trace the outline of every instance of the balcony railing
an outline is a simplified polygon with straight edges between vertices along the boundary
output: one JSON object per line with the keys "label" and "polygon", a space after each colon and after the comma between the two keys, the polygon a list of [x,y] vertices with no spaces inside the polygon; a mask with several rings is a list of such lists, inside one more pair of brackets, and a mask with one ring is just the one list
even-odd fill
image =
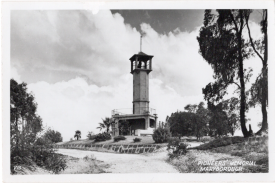
{"label": "balcony railing", "polygon": [[156,110],[152,108],[146,107],[142,107],[138,108],[135,108],[136,111],[133,111],[133,108],[117,109],[112,110],[112,115],[121,115],[136,114],[149,114],[153,115],[156,114]]}

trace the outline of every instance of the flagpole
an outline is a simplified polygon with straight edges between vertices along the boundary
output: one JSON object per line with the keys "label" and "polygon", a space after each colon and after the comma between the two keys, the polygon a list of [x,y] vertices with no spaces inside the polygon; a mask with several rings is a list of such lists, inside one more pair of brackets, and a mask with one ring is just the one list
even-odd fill
{"label": "flagpole", "polygon": [[142,50],[142,35],[141,33],[140,40],[140,53]]}

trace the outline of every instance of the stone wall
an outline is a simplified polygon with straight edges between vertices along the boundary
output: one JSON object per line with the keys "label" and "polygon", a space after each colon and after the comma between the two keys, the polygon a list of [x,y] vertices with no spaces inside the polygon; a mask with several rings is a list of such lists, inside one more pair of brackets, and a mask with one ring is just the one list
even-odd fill
{"label": "stone wall", "polygon": [[122,145],[116,144],[118,145],[94,144],[79,145],[75,144],[71,144],[67,145],[55,145],[55,148],[66,149],[76,149],[94,151],[106,152],[121,153],[133,154],[148,153],[152,153],[156,150],[160,148],[162,146],[151,144],[153,145],[126,145],[120,144]]}

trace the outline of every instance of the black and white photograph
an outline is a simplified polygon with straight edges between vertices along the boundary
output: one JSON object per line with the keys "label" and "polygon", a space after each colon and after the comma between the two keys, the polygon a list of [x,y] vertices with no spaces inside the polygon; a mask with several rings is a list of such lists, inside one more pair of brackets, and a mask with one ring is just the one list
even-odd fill
{"label": "black and white photograph", "polygon": [[[239,181],[272,180],[272,163],[274,152],[272,141],[274,126],[272,112],[274,103],[273,90],[274,75],[272,71],[274,56],[274,1],[242,1],[238,4],[227,2],[173,2],[132,2],[71,2],[64,3],[13,2],[2,3],[2,110],[3,174],[5,182],[37,181],[52,182],[46,177],[54,177],[55,181],[74,182],[104,181],[109,176],[120,176],[116,181],[169,182],[169,177],[173,175],[172,181],[204,181],[208,180]],[[140,178],[134,180],[129,175]]]}

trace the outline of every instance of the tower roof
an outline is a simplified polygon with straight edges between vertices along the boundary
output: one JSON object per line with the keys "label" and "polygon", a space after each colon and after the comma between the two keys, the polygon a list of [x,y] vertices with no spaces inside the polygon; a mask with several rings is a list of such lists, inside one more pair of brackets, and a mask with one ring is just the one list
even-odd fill
{"label": "tower roof", "polygon": [[144,54],[146,53],[140,52],[138,54],[134,54],[129,60],[134,61],[137,56],[138,58],[138,60],[142,61],[146,61],[152,58],[153,57],[155,56]]}

